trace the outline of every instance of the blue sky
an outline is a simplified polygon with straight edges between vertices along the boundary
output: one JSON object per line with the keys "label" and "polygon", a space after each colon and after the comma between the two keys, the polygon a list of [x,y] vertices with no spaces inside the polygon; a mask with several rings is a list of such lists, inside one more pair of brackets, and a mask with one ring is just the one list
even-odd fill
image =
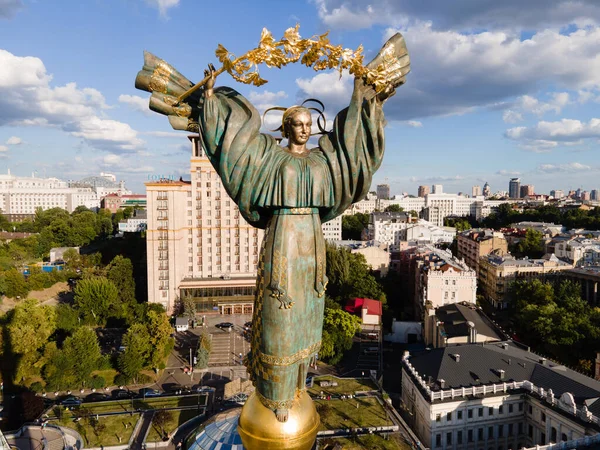
{"label": "blue sky", "polygon": [[[189,147],[186,133],[172,131],[166,118],[147,111],[148,94],[133,88],[134,79],[143,62],[143,50],[149,50],[170,63],[193,81],[200,79],[207,63],[218,63],[213,53],[219,42],[237,55],[255,47],[264,26],[278,39],[286,29],[300,23],[300,34],[306,37],[329,30],[332,43],[354,48],[363,43],[368,61],[395,31],[404,33],[413,66],[406,83],[384,107],[388,121],[386,155],[374,182],[389,182],[393,193],[416,193],[417,185],[442,183],[446,192],[470,191],[471,186],[489,181],[493,191],[507,190],[509,177],[518,176],[540,194],[553,189],[600,189],[600,3],[596,0],[461,0],[447,1],[375,0],[243,1],[201,2],[190,0],[129,0],[49,1],[0,0],[0,171],[75,180],[104,171],[113,172],[139,193],[148,177],[185,175],[189,170]],[[259,109],[274,105],[288,106],[313,96],[325,102],[329,120],[349,102],[352,79],[293,65],[280,70],[261,68],[261,75],[270,82],[259,88],[242,85],[223,74],[216,84],[232,86],[249,97]]]}

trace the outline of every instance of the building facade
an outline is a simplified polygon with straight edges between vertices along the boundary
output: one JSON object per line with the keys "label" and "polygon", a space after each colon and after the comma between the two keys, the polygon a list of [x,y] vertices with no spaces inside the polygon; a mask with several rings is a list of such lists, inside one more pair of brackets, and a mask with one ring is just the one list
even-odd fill
{"label": "building facade", "polygon": [[481,186],[477,185],[473,186],[472,185],[472,189],[471,196],[474,197],[480,196],[482,195],[482,191]]}
{"label": "building facade", "polygon": [[410,221],[410,217],[405,212],[373,212],[370,217],[368,227],[368,239],[376,241],[389,247],[397,246],[401,240],[401,231],[405,229]]}
{"label": "building facade", "polygon": [[470,268],[474,269],[477,275],[479,274],[479,266],[480,258],[485,255],[494,254],[502,256],[508,254],[508,244],[502,233],[489,229],[472,229],[457,234],[457,259],[463,259]]}
{"label": "building facade", "polygon": [[381,185],[377,185],[376,190],[378,200],[379,199],[388,200],[390,197],[390,186],[387,184],[379,184]]}
{"label": "building facade", "polygon": [[534,196],[534,186],[529,184],[525,184],[520,186],[520,198],[525,198],[530,196]]}
{"label": "building facade", "polygon": [[325,240],[330,241],[337,241],[342,239],[342,216],[338,216],[330,221],[322,224],[323,235]]}
{"label": "building facade", "polygon": [[509,183],[509,198],[513,199],[517,199],[520,198],[520,178],[511,178],[510,182]]}
{"label": "building facade", "polygon": [[409,423],[425,448],[445,450],[454,449],[519,449],[554,443],[564,444],[564,448],[575,448],[574,441],[586,437],[595,437],[588,442],[598,442],[600,416],[600,383],[561,365],[546,360],[509,342],[486,344],[474,344],[437,348],[412,355],[407,351],[402,358],[402,403],[410,418]]}
{"label": "building facade", "polygon": [[418,197],[423,197],[423,198],[428,194],[430,193],[430,187],[427,185],[422,185],[418,187]]}
{"label": "building facade", "polygon": [[512,256],[505,256],[487,255],[480,258],[479,273],[479,284],[482,294],[492,303],[495,308],[504,309],[508,306],[506,295],[511,284],[518,279],[528,279],[539,278],[543,279],[551,275],[554,275],[562,271],[572,269],[573,265],[560,260],[553,254],[549,258],[535,259],[516,259]]}

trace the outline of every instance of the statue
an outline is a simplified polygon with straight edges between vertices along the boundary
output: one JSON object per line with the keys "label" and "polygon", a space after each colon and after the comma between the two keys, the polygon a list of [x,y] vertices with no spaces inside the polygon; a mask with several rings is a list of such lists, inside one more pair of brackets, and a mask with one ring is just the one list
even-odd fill
{"label": "statue", "polygon": [[[332,131],[323,133],[316,148],[307,148],[312,126],[311,109],[297,105],[285,109],[280,130],[288,145],[282,147],[274,136],[260,133],[261,115],[239,92],[227,87],[214,87],[218,72],[211,64],[206,71],[201,92],[165,62],[147,53],[144,68],[136,80],[136,87],[153,92],[150,108],[168,115],[173,128],[199,132],[202,146],[231,198],[236,202],[242,215],[250,224],[266,230],[260,254],[252,330],[251,350],[244,360],[257,391],[245,405],[240,418],[239,431],[246,448],[311,448],[319,423],[318,415],[306,392],[305,383],[308,367],[315,363],[321,344],[325,288],[327,284],[324,240],[320,224],[340,215],[353,203],[362,199],[369,190],[373,174],[381,164],[384,150],[384,119],[382,105],[404,81],[408,68],[408,57],[402,36],[398,35],[391,39],[367,69],[379,76],[378,83],[368,83],[368,75],[356,76],[350,105],[336,115]],[[269,432],[286,443],[273,446]]]}

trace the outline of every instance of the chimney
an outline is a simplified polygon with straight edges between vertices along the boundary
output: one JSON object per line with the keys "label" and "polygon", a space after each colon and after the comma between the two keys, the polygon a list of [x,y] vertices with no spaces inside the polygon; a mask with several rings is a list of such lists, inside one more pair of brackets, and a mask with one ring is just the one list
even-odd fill
{"label": "chimney", "polygon": [[445,381],[444,379],[440,379],[439,382],[440,388],[443,389],[445,388]]}
{"label": "chimney", "polygon": [[500,380],[504,380],[505,378],[505,371],[502,369],[498,369],[498,371],[497,369],[498,375],[500,379]]}
{"label": "chimney", "polygon": [[546,365],[546,358],[542,357],[539,359],[539,363],[543,365]]}
{"label": "chimney", "polygon": [[452,354],[452,356],[455,360],[456,362],[460,362],[460,354]]}
{"label": "chimney", "polygon": [[505,349],[505,351],[508,347],[508,343],[505,342],[501,344],[503,349]]}

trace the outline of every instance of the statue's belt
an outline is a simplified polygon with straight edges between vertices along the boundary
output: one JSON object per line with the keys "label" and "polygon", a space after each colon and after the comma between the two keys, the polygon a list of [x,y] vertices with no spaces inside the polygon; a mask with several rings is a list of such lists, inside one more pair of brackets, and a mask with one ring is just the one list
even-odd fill
{"label": "statue's belt", "polygon": [[284,366],[291,365],[295,363],[300,360],[310,356],[318,352],[321,346],[321,342],[320,341],[307,348],[301,350],[291,355],[285,356],[280,356],[270,355],[260,352],[259,353],[259,358],[261,362],[271,365],[278,366]]}
{"label": "statue's belt", "polygon": [[279,208],[273,210],[273,215],[305,215],[318,214],[319,212],[318,208],[306,207],[300,208]]}

